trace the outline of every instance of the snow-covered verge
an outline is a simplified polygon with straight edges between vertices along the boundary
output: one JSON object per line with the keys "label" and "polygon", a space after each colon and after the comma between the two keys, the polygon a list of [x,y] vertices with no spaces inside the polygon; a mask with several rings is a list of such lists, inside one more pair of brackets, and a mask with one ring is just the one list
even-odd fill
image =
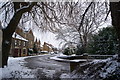
{"label": "snow-covered verge", "polygon": [[17,78],[34,78],[35,76],[34,77],[34,72],[30,69],[29,69],[26,67],[24,67],[24,63],[25,63],[24,59],[30,57],[35,57],[33,56],[29,56],[25,57],[19,57],[15,58],[11,57],[8,58],[8,66],[3,68],[0,68],[0,80],[6,78],[12,79]]}
{"label": "snow-covered verge", "polygon": [[70,76],[72,77],[70,78],[79,78],[81,80],[119,80],[120,78],[120,63],[118,62],[117,61],[118,57],[116,54],[114,57],[106,59],[107,60],[95,60],[89,63],[81,64],[76,68],[77,69],[73,71]]}
{"label": "snow-covered verge", "polygon": [[7,78],[12,78],[10,79],[17,78],[34,78],[34,76],[31,71],[31,70],[26,68],[26,67],[23,66],[24,62],[24,60],[26,57],[17,58],[9,57],[8,62],[8,66],[4,68],[0,68],[0,73],[1,71],[0,75],[0,79]]}

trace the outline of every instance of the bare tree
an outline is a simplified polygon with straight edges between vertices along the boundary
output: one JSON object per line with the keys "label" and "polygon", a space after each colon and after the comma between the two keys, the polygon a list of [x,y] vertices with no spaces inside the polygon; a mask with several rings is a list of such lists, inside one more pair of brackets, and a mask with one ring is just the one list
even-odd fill
{"label": "bare tree", "polygon": [[[12,37],[12,35],[15,31],[16,27],[17,27],[22,16],[22,14],[26,13],[24,12],[29,12],[33,7],[33,6],[37,4],[35,3],[25,3],[27,2],[23,3],[9,2],[3,3],[3,6],[2,6],[0,11],[3,11],[4,19],[4,23],[5,21],[6,25],[2,30],[3,34],[2,49],[2,67],[4,67],[4,65],[7,65],[7,62],[10,49]],[[12,15],[14,16],[9,16]]]}
{"label": "bare tree", "polygon": [[[69,9],[61,9],[60,7],[61,11],[63,10],[64,15],[63,13],[62,16],[62,20],[59,20],[59,21],[62,25],[59,26],[61,26],[58,31],[59,32],[57,36],[59,38],[57,39],[61,39],[66,42],[67,42],[67,44],[72,42],[73,43],[77,43],[75,44],[81,43],[82,46],[86,48],[91,34],[95,32],[95,31],[99,29],[99,28],[105,20],[108,10],[106,9],[105,8],[104,10],[106,3],[108,8],[109,5],[107,3],[103,2],[72,2],[67,5],[68,6],[67,8]],[[63,24],[65,26],[63,28],[63,26]]]}
{"label": "bare tree", "polygon": [[[40,2],[15,2],[11,1],[7,2],[1,2],[0,4],[2,5],[0,8],[0,12],[1,12],[0,16],[2,17],[1,22],[2,20],[3,26],[4,28],[2,29],[3,33],[2,50],[2,67],[4,67],[4,65],[7,65],[7,62],[11,44],[12,36],[13,32],[14,33],[17,26],[22,24],[28,21],[30,21],[35,22],[32,24],[34,24],[40,28],[41,28],[44,30],[50,30],[54,32],[57,32],[63,29],[64,29],[67,31],[69,30],[65,27],[70,28],[69,34],[64,33],[64,36],[68,36],[70,33],[70,38],[71,37],[75,37],[74,38],[72,41],[76,42],[76,40],[81,41],[82,41],[82,45],[86,45],[86,44],[88,37],[88,35],[96,30],[98,26],[103,20],[101,16],[101,14],[104,14],[104,10],[101,8],[97,8],[100,7],[105,4],[96,4],[93,2],[87,2],[79,4],[80,0],[78,0],[78,2]],[[93,25],[95,25],[94,27],[93,29]],[[65,39],[68,40],[68,38]],[[71,35],[72,34],[73,32],[73,35]],[[86,35],[87,37],[85,37]],[[70,40],[69,42],[71,42]]]}
{"label": "bare tree", "polygon": [[0,9],[1,15],[0,15],[2,19],[1,20],[3,24],[3,28],[2,30],[3,34],[2,49],[2,67],[3,67],[8,64],[7,63],[8,58],[11,45],[12,35],[14,33],[17,26],[22,24],[28,21],[30,21],[34,22],[34,24],[40,28],[46,29],[48,28],[52,28],[49,26],[53,26],[54,27],[52,23],[53,22],[52,15],[51,15],[54,10],[52,8],[49,4],[52,4],[48,2],[16,2],[10,1],[8,2],[2,2],[0,3],[1,5]]}

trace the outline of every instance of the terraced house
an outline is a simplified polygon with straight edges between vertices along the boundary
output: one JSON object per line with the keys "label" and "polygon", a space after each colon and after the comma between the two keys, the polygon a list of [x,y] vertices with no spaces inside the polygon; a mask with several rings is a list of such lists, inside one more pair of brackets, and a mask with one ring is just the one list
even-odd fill
{"label": "terraced house", "polygon": [[34,36],[32,30],[25,31],[22,29],[18,27],[17,28],[12,37],[12,42],[11,46],[10,55],[14,57],[25,56],[29,55],[29,51],[33,49],[34,43]]}
{"label": "terraced house", "polygon": [[11,49],[10,53],[12,53],[10,55],[14,57],[23,56],[27,56],[28,54],[28,47],[27,49],[28,40],[24,38],[15,32],[12,36],[12,40]]}

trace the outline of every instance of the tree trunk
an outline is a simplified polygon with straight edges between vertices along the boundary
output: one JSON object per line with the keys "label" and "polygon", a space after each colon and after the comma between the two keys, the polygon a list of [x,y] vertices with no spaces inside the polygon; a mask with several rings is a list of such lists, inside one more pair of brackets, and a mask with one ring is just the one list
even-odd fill
{"label": "tree trunk", "polygon": [[22,7],[24,8],[18,9],[20,8],[16,6],[20,6],[20,3],[14,2],[14,7],[15,13],[11,20],[10,21],[10,22],[6,28],[2,30],[3,32],[2,48],[2,66],[3,68],[6,64],[7,67],[7,63],[10,50],[11,46],[11,42],[13,33],[14,33],[16,28],[18,25],[23,13],[30,11],[35,4],[36,6],[36,2],[31,3],[29,6],[30,7],[24,6]]}
{"label": "tree trunk", "polygon": [[7,62],[10,50],[11,44],[11,42],[12,36],[5,34],[8,32],[4,31],[3,30],[3,35],[2,48],[2,68],[5,66],[7,66]]}
{"label": "tree trunk", "polygon": [[119,42],[119,46],[118,59],[119,63],[120,61],[120,2],[110,2],[110,8],[111,12],[112,22],[113,25],[116,30],[118,36]]}
{"label": "tree trunk", "polygon": [[8,28],[1,30],[3,31],[3,35],[2,38],[3,36],[2,45],[2,68],[5,66],[7,66],[7,63],[10,50],[11,46],[12,36],[15,31],[16,27],[17,27],[20,20],[22,16],[22,14],[20,13],[15,13],[13,17],[7,27]]}
{"label": "tree trunk", "polygon": [[2,67],[2,30],[0,28],[0,67]]}

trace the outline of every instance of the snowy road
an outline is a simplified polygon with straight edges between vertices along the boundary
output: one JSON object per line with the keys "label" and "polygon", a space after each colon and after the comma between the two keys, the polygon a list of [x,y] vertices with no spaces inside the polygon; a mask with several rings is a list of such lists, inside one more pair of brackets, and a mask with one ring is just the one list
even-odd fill
{"label": "snowy road", "polygon": [[61,75],[67,76],[65,77],[69,76],[64,74],[69,73],[70,69],[69,67],[69,63],[60,62],[53,60],[52,60],[49,58],[55,56],[53,55],[45,55],[43,56],[39,56],[26,58],[25,61],[28,63],[24,63],[26,64],[24,65],[30,69],[35,70],[36,74],[36,77],[39,78],[59,78],[63,76]]}

